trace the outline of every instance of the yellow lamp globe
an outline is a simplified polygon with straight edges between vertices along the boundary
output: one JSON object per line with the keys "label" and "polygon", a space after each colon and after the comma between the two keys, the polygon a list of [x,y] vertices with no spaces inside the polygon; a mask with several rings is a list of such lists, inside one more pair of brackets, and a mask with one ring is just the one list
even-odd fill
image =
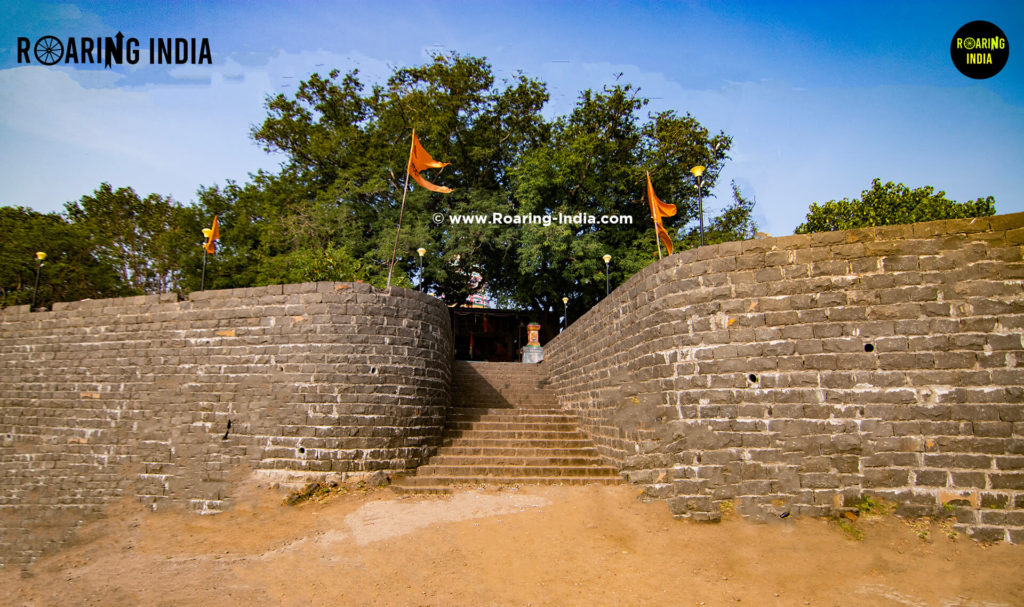
{"label": "yellow lamp globe", "polygon": [[426,249],[421,247],[422,248],[418,248],[417,251],[420,257],[424,256],[425,252],[426,254]]}
{"label": "yellow lamp globe", "polygon": [[610,263],[610,261],[612,257],[610,254],[605,254],[602,258],[606,264]]}
{"label": "yellow lamp globe", "polygon": [[212,229],[208,228],[204,228],[203,230],[202,228],[202,233],[205,238],[209,239],[212,233]]}
{"label": "yellow lamp globe", "polygon": [[690,172],[694,177],[698,178],[702,175],[705,170],[705,167],[701,165],[698,165],[691,168]]}
{"label": "yellow lamp globe", "polygon": [[46,259],[47,255],[45,252],[36,252],[36,256],[39,261],[42,261]]}

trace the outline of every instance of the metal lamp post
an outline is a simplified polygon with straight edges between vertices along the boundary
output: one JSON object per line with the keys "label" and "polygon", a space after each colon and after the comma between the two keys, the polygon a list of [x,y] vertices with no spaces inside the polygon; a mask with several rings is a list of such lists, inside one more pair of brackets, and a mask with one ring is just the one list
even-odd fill
{"label": "metal lamp post", "polygon": [[422,292],[422,287],[424,278],[423,275],[423,257],[426,252],[426,248],[421,247],[416,250],[419,255],[419,281],[418,290]]}
{"label": "metal lamp post", "polygon": [[566,297],[563,297],[562,300],[564,308],[563,317],[563,330],[567,329],[567,304],[570,298]]}
{"label": "metal lamp post", "polygon": [[700,230],[701,246],[705,246],[705,239],[704,224],[702,200],[702,192],[703,180],[702,176],[706,168],[702,165],[698,165],[693,167],[690,171],[697,181],[698,195]]}
{"label": "metal lamp post", "polygon": [[[205,291],[205,274],[207,262],[208,251],[205,244],[203,246],[204,250],[203,259],[202,273],[201,278],[201,291]],[[208,242],[212,233],[212,228],[205,228],[201,230],[206,242]]]}
{"label": "metal lamp post", "polygon": [[46,259],[47,255],[46,253],[41,251],[36,253],[37,263],[37,268],[35,284],[33,295],[32,303],[29,310],[34,310],[36,306],[42,262]]}
{"label": "metal lamp post", "polygon": [[606,268],[606,298],[610,291],[609,266],[612,256],[609,254],[604,254],[603,258]]}

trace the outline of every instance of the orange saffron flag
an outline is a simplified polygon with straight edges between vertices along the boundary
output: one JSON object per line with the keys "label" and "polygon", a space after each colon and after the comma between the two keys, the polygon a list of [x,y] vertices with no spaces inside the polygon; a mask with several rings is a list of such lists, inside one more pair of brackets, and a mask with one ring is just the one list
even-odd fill
{"label": "orange saffron flag", "polygon": [[208,240],[204,247],[208,254],[214,254],[216,249],[215,241],[219,239],[219,225],[217,216],[215,215]]}
{"label": "orange saffron flag", "polygon": [[674,216],[677,210],[675,205],[662,202],[656,195],[648,171],[647,176],[647,191],[649,204],[657,235],[660,240],[665,246],[670,256],[673,251],[673,247],[671,239],[667,231],[662,224],[662,218]]}
{"label": "orange saffron flag", "polygon": [[673,246],[672,241],[667,231],[659,222],[655,224],[657,235],[658,237],[667,249],[667,254],[670,255],[673,253]]}
{"label": "orange saffron flag", "polygon": [[647,190],[649,203],[652,217],[656,223],[661,224],[661,218],[674,216],[677,210],[675,205],[662,202],[656,195],[648,171],[647,176]]}
{"label": "orange saffron flag", "polygon": [[442,168],[451,163],[444,163],[435,161],[420,143],[414,131],[412,132],[412,147],[408,167],[408,173],[421,187],[439,193],[449,193],[453,191],[451,188],[436,185],[427,181],[420,175],[420,171],[431,168]]}

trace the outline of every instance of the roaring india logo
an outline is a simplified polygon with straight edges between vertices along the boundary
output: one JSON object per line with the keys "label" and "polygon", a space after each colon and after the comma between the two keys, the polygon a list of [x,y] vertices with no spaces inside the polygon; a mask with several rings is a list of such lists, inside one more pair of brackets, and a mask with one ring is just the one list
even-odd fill
{"label": "roaring india logo", "polygon": [[986,79],[998,74],[1008,61],[1009,45],[1006,36],[1000,28],[988,21],[973,21],[958,29],[951,42],[950,51],[953,63],[963,75],[976,79]]}
{"label": "roaring india logo", "polygon": [[61,64],[91,64],[102,63],[107,68],[125,63],[134,65],[145,59],[149,64],[213,64],[209,38],[148,38],[148,44],[142,44],[138,38],[127,37],[119,31],[115,36],[101,37],[73,37],[61,38],[51,35],[42,36],[34,42],[28,37],[17,37],[17,64],[31,64],[33,59],[40,64],[50,66]]}

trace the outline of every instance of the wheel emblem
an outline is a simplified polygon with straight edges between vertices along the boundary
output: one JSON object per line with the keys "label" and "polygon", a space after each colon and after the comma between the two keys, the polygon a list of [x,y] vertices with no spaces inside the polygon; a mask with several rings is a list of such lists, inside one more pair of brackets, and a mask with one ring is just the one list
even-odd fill
{"label": "wheel emblem", "polygon": [[50,66],[59,62],[63,55],[63,44],[56,37],[47,35],[37,40],[34,49],[35,55],[37,60],[44,65]]}

